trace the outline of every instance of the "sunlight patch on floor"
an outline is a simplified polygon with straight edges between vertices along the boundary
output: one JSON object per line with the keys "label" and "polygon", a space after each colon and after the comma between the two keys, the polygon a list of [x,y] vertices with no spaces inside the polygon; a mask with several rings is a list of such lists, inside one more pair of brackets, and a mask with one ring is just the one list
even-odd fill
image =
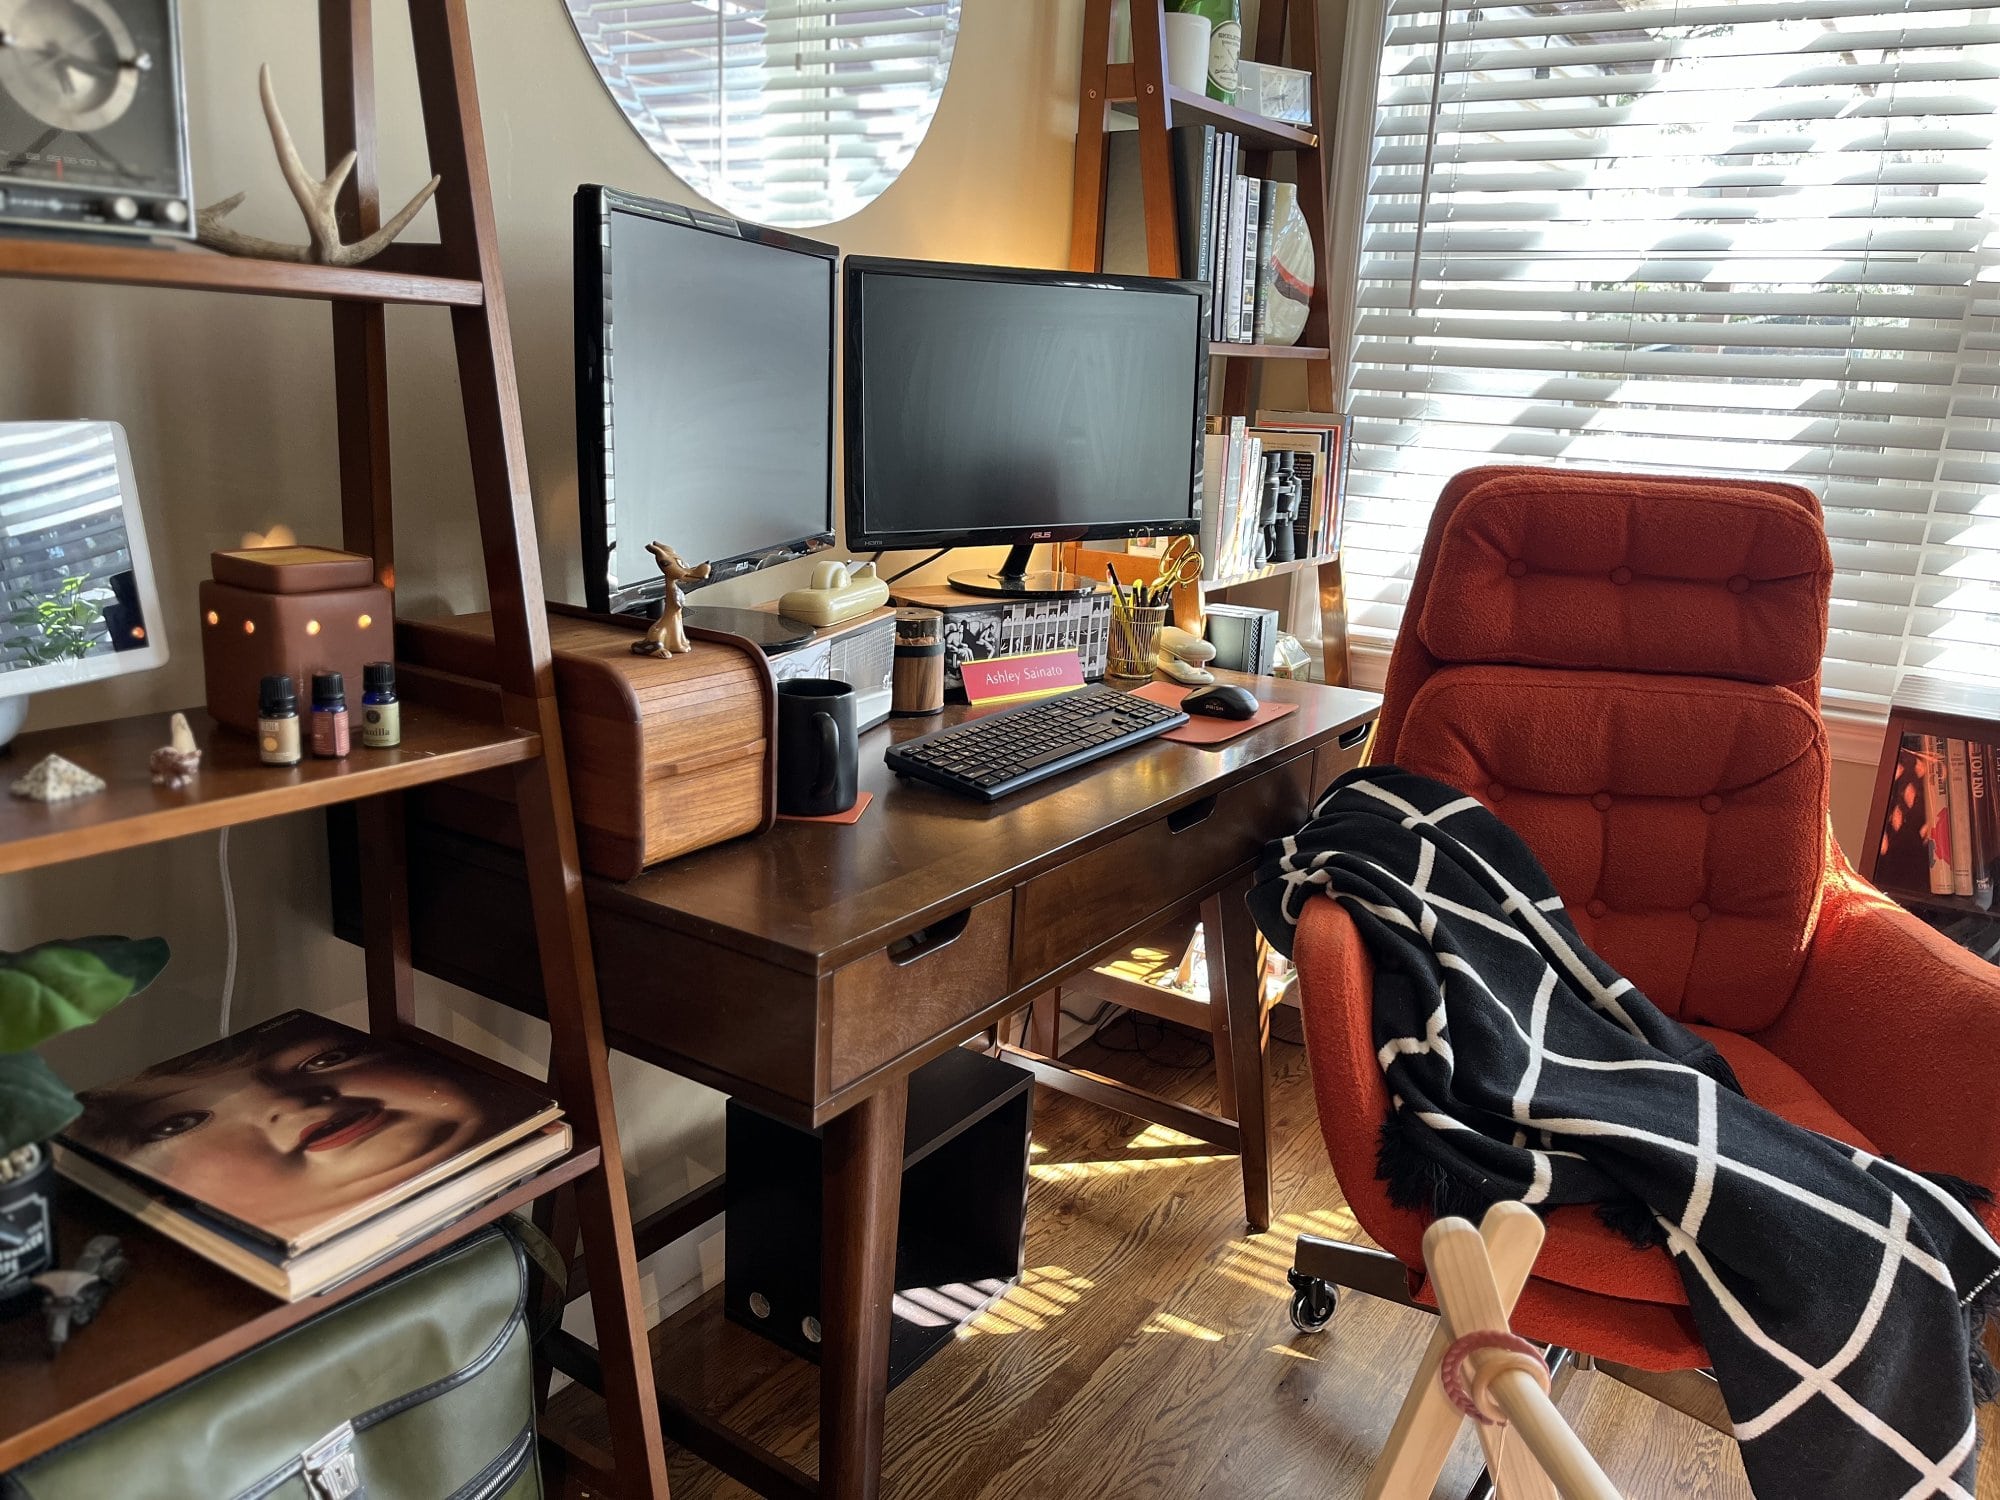
{"label": "sunlight patch on floor", "polygon": [[1275,1344],[1267,1347],[1264,1352],[1306,1362],[1317,1362],[1317,1357],[1296,1348],[1284,1345]]}
{"label": "sunlight patch on floor", "polygon": [[1004,1334],[1040,1331],[1095,1285],[1092,1281],[1057,1265],[1027,1269],[1020,1282],[966,1323],[956,1335],[961,1340],[983,1334]]}
{"label": "sunlight patch on floor", "polygon": [[1108,1160],[1060,1163],[1032,1163],[1029,1168],[1031,1177],[1041,1182],[1070,1183],[1129,1175],[1161,1169],[1201,1166],[1223,1161],[1234,1161],[1234,1156],[1205,1155],[1201,1156],[1155,1157],[1131,1160]]}
{"label": "sunlight patch on floor", "polygon": [[1126,1148],[1134,1150],[1170,1146],[1202,1146],[1207,1144],[1198,1138],[1172,1129],[1162,1124],[1151,1123],[1126,1143]]}
{"label": "sunlight patch on floor", "polygon": [[1171,1313],[1159,1312],[1154,1314],[1140,1330],[1144,1334],[1171,1334],[1210,1343],[1221,1343],[1224,1337],[1220,1332]]}

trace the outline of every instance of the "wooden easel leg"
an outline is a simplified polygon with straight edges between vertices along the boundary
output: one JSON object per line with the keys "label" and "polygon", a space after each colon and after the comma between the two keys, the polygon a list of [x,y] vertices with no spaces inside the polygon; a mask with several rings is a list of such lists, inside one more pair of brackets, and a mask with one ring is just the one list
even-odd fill
{"label": "wooden easel leg", "polygon": [[[1441,1313],[1365,1491],[1365,1500],[1400,1500],[1431,1495],[1464,1419],[1446,1397],[1437,1378],[1443,1356],[1455,1337]],[[1510,1313],[1530,1272],[1542,1238],[1536,1225],[1504,1217],[1482,1230],[1502,1305]],[[1501,1473],[1488,1459],[1494,1475]]]}
{"label": "wooden easel leg", "polygon": [[[1230,886],[1203,903],[1203,923],[1212,963],[1220,968],[1222,1002],[1225,1006],[1245,1190],[1246,1220],[1251,1232],[1263,1232],[1270,1224],[1270,1149],[1268,1123],[1268,1028],[1262,1002],[1257,933],[1244,900],[1249,884],[1245,881]],[[1212,976],[1211,1003],[1217,998]]]}
{"label": "wooden easel leg", "polygon": [[820,1441],[819,1494],[826,1500],[877,1500],[880,1481],[882,1427],[887,1397],[889,1339],[908,1089],[907,1076],[900,1076],[828,1123],[823,1133]]}

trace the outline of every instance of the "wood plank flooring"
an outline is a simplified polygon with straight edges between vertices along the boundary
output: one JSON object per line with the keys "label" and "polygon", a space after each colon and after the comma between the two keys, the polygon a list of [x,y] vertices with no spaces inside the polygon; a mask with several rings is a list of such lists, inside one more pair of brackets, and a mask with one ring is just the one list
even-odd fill
{"label": "wood plank flooring", "polygon": [[[1038,1094],[1025,1278],[889,1398],[884,1500],[1342,1500],[1360,1496],[1431,1323],[1428,1315],[1349,1293],[1324,1333],[1297,1335],[1286,1315],[1292,1237],[1304,1231],[1361,1239],[1324,1156],[1301,1049],[1273,1044],[1274,1228],[1261,1236],[1245,1235],[1237,1160],[1153,1127],[1044,1090]],[[813,1470],[816,1371],[723,1319],[717,1290],[654,1331],[662,1383]],[[1733,1442],[1603,1376],[1579,1372],[1559,1392],[1559,1403],[1628,1500],[1750,1500]],[[1179,1069],[1089,1043],[1070,1060],[1195,1104],[1215,1105],[1212,1072]],[[671,1465],[674,1500],[743,1500],[752,1492],[678,1451]],[[602,1434],[601,1406],[572,1387],[551,1412],[586,1441]],[[1437,1494],[1462,1496],[1478,1471],[1477,1443],[1463,1435]],[[1990,1408],[1978,1497],[2000,1500]],[[1154,1057],[1195,1058],[1200,1044],[1176,1031]],[[602,1495],[574,1478],[553,1491],[569,1500]],[[1296,1036],[1296,1014],[1279,1012],[1275,1029]]]}

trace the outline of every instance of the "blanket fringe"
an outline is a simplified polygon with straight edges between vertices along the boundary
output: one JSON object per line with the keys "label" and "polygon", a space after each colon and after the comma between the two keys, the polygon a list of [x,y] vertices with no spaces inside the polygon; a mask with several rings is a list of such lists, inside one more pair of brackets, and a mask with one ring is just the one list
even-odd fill
{"label": "blanket fringe", "polygon": [[1509,1195],[1496,1191],[1487,1179],[1465,1177],[1457,1159],[1440,1148],[1437,1134],[1410,1117],[1407,1110],[1394,1109],[1384,1121],[1378,1136],[1376,1175],[1386,1186],[1393,1206],[1438,1218],[1458,1215],[1477,1222],[1491,1205]]}

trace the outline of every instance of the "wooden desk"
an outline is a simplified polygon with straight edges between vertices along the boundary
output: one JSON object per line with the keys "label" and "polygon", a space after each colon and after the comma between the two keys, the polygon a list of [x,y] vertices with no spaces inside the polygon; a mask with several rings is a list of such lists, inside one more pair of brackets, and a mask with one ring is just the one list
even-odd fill
{"label": "wooden desk", "polygon": [[[1263,680],[1258,695],[1298,703],[1298,711],[1217,748],[1154,741],[988,806],[891,777],[881,759],[886,745],[967,716],[892,722],[862,736],[861,783],[877,800],[854,826],[782,822],[772,831],[669,862],[628,883],[585,882],[605,1025],[611,1045],[825,1132],[820,1483],[694,1413],[665,1409],[667,1431],[767,1494],[872,1500],[878,1488],[901,1140],[909,1074],[1195,902],[1212,901],[1232,1030],[1238,1039],[1262,1036],[1253,928],[1241,898],[1263,843],[1302,822],[1313,794],[1357,759],[1380,702],[1373,693]],[[409,830],[411,937],[418,967],[532,1013],[541,1009],[520,856],[422,823]],[[1237,1116],[1245,1145],[1265,1140],[1263,1049],[1236,1044]],[[1268,1159],[1246,1148],[1246,1208],[1255,1228],[1268,1222]],[[699,1210],[671,1211],[639,1234],[641,1254],[720,1207],[711,1190]],[[336,847],[336,893],[346,890],[352,861]],[[338,895],[338,925],[355,930]]]}

